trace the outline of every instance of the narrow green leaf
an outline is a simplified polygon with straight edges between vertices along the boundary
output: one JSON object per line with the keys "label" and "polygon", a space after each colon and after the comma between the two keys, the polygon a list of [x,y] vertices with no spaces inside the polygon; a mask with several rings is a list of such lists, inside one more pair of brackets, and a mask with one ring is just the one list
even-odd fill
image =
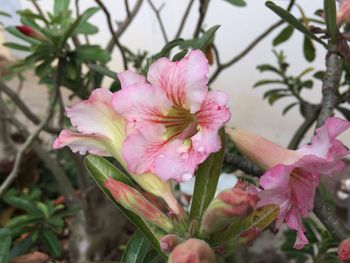
{"label": "narrow green leaf", "polygon": [[92,35],[97,33],[98,32],[98,28],[95,26],[87,22],[86,22],[84,23],[83,23],[78,27],[77,28],[75,31],[76,34],[81,34]]}
{"label": "narrow green leaf", "polygon": [[217,25],[212,27],[205,32],[198,38],[187,40],[181,43],[180,46],[183,49],[188,48],[197,49],[201,49],[203,52],[208,45],[213,43],[216,31],[219,29],[220,25]]}
{"label": "narrow green leaf", "polygon": [[56,16],[60,14],[60,13],[65,11],[69,9],[69,5],[70,1],[68,0],[55,0],[54,3],[54,15]]}
{"label": "narrow green leaf", "polygon": [[288,26],[282,30],[274,39],[273,42],[273,46],[276,46],[288,40],[292,35],[294,31],[294,27],[290,26]]}
{"label": "narrow green leaf", "polygon": [[12,16],[8,13],[3,11],[0,11],[0,16],[3,16],[10,17]]}
{"label": "narrow green leaf", "polygon": [[7,203],[15,207],[23,210],[29,213],[37,215],[39,211],[32,202],[23,198],[18,197],[14,196],[8,196],[10,197],[5,197],[4,200]]}
{"label": "narrow green leaf", "polygon": [[117,73],[110,70],[102,66],[94,64],[88,64],[88,67],[92,70],[97,72],[101,74],[109,77],[115,80],[118,80]]}
{"label": "narrow green leaf", "polygon": [[327,44],[317,37],[312,33],[296,18],[289,12],[270,1],[266,1],[265,5],[279,16],[285,21],[305,35],[309,37],[318,42],[326,48],[327,48]]}
{"label": "narrow green leaf", "polygon": [[306,57],[307,61],[312,62],[315,58],[316,54],[315,53],[315,48],[310,38],[306,36],[305,35],[304,40],[303,48],[305,59]]}
{"label": "narrow green leaf", "polygon": [[51,255],[55,257],[59,257],[61,254],[61,246],[59,241],[55,233],[52,231],[48,229],[42,229],[41,234],[41,238],[43,242],[45,247]]}
{"label": "narrow green leaf", "polygon": [[4,43],[3,45],[9,48],[18,50],[23,51],[30,51],[30,47],[22,45],[16,43],[6,42],[8,43]]}
{"label": "narrow green leaf", "polygon": [[274,84],[283,84],[284,82],[280,80],[261,80],[257,82],[256,82],[253,87],[255,88],[258,87],[265,85]]}
{"label": "narrow green leaf", "polygon": [[121,261],[127,263],[146,263],[144,260],[150,248],[150,244],[149,240],[147,240],[141,232],[137,230],[129,241],[125,250]]}
{"label": "narrow green leaf", "polygon": [[171,41],[164,46],[160,52],[152,56],[151,62],[152,62],[162,57],[169,57],[171,50],[177,46],[181,45],[184,41],[184,39],[180,38],[178,38]]}
{"label": "narrow green leaf", "polygon": [[242,7],[246,6],[246,2],[243,0],[224,0],[227,2],[235,6]]}
{"label": "narrow green leaf", "polygon": [[334,44],[336,43],[337,39],[337,34],[336,15],[336,1],[334,0],[324,0],[324,8],[325,18],[327,29],[328,32],[331,39],[331,43]]}
{"label": "narrow green leaf", "polygon": [[1,239],[0,240],[0,263],[8,263],[9,261],[9,253],[11,244],[11,240],[12,240],[10,236],[8,236]]}
{"label": "narrow green leaf", "polygon": [[103,49],[97,45],[81,45],[76,51],[77,57],[81,58],[80,59],[89,61],[90,60],[95,61],[99,61],[103,63],[104,63],[108,62],[111,58],[111,54],[106,50]]}
{"label": "narrow green leaf", "polygon": [[190,213],[190,218],[200,220],[205,210],[208,206],[212,200],[214,198],[222,166],[224,156],[225,140],[225,134],[224,129],[220,129],[221,146],[221,150],[217,152],[210,155],[199,167],[196,174],[195,184]]}
{"label": "narrow green leaf", "polygon": [[158,233],[156,228],[152,227],[139,216],[125,209],[118,204],[114,199],[108,190],[104,185],[104,183],[109,177],[113,177],[114,179],[122,182],[132,186],[134,185],[129,177],[128,177],[118,169],[112,164],[106,160],[104,158],[92,155],[85,156],[85,164],[90,174],[100,188],[115,205],[121,209],[124,213],[138,228],[151,242],[156,249],[162,254],[159,245],[159,239],[164,233]]}
{"label": "narrow green leaf", "polygon": [[285,107],[282,113],[282,115],[284,115],[295,106],[299,103],[297,102],[293,102],[295,103],[292,103]]}
{"label": "narrow green leaf", "polygon": [[35,242],[32,235],[29,235],[29,236],[24,239],[23,239],[14,245],[10,252],[10,259],[12,259],[14,257],[16,257],[24,254],[28,252],[33,246]]}
{"label": "narrow green leaf", "polygon": [[187,52],[188,54],[188,49],[185,49],[181,51],[174,55],[174,56],[172,60],[173,61],[177,61],[181,60],[185,55],[186,57]]}

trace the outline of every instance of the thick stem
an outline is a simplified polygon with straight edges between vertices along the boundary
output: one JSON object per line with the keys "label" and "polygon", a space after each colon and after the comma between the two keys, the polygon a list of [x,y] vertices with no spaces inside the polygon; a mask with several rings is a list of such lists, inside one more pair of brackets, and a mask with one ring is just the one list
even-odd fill
{"label": "thick stem", "polygon": [[233,154],[225,154],[224,163],[227,164],[232,165],[232,166],[241,170],[247,174],[248,174],[259,177],[263,174],[263,170],[254,163],[247,159],[242,156],[237,155]]}

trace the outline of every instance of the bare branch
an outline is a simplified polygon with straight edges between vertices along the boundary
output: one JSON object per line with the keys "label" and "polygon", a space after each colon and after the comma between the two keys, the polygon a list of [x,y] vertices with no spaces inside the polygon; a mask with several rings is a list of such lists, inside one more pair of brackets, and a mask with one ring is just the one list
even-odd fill
{"label": "bare branch", "polygon": [[247,174],[248,174],[259,177],[263,174],[263,170],[260,169],[256,164],[252,162],[248,159],[242,156],[237,155],[233,154],[228,154],[227,152],[224,157],[224,163],[225,163],[241,170]]}
{"label": "bare branch", "polygon": [[97,3],[104,13],[106,17],[107,21],[108,28],[112,36],[113,41],[115,45],[119,48],[122,58],[125,71],[127,69],[128,69],[127,61],[125,53],[123,48],[119,41],[119,39],[115,32],[114,31],[112,23],[112,18],[109,11],[108,10],[101,0],[95,0],[96,4]]}
{"label": "bare branch", "polygon": [[[27,118],[35,124],[39,126],[40,120],[29,108],[23,101],[20,97],[18,97],[16,93],[12,90],[4,83],[0,81],[0,90],[10,98]],[[61,131],[60,130],[55,128],[50,127],[46,124],[44,128],[42,129],[50,133],[57,134]]]}
{"label": "bare branch", "polygon": [[153,3],[152,0],[148,0],[149,5],[150,3],[151,8],[154,12],[155,14],[161,29],[161,30],[165,43],[168,43],[168,39],[165,28],[164,24],[160,15],[160,13],[163,7],[164,7],[164,3],[157,9]]}
{"label": "bare branch", "polygon": [[129,4],[128,0],[124,0],[124,3],[126,11],[128,18],[130,15],[130,11]]}
{"label": "bare branch", "polygon": [[176,38],[180,37],[181,34],[185,24],[190,12],[192,6],[194,2],[194,0],[190,0],[180,23],[180,25],[176,34],[175,37]]}
{"label": "bare branch", "polygon": [[196,27],[194,32],[193,37],[196,38],[198,37],[202,27],[203,21],[204,23],[205,16],[207,12],[209,4],[209,0],[201,0],[200,3],[199,11],[199,15]]}
{"label": "bare branch", "polygon": [[62,77],[62,71],[63,69],[61,60],[59,60],[55,80],[55,84],[54,93],[52,97],[52,101],[49,104],[47,112],[45,116],[40,123],[33,133],[32,132],[23,144],[22,144],[17,153],[14,165],[12,170],[10,174],[6,177],[5,181],[1,184],[0,189],[0,196],[4,194],[5,190],[10,186],[17,176],[19,171],[21,162],[24,154],[32,144],[33,142],[38,136],[44,127],[46,126],[52,115],[58,98],[59,90]]}
{"label": "bare branch", "polygon": [[108,43],[106,49],[107,51],[112,52],[114,47],[114,37],[118,38],[119,39],[120,37],[131,23],[140,9],[141,6],[143,2],[143,0],[138,0],[135,5],[129,16],[125,19],[125,21],[120,24],[119,24],[118,28],[114,33],[112,36],[111,40]]}

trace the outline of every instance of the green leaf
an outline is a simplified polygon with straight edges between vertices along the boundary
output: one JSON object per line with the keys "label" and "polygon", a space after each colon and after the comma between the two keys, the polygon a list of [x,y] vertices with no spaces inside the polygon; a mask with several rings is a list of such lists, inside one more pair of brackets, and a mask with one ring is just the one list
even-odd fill
{"label": "green leaf", "polygon": [[225,134],[224,129],[220,129],[221,146],[221,150],[217,152],[210,155],[199,167],[196,173],[194,191],[192,200],[192,204],[190,212],[190,218],[200,220],[205,210],[208,206],[212,200],[214,198],[222,166],[224,156],[225,140]]}
{"label": "green leaf", "polygon": [[155,55],[152,56],[151,62],[158,59],[162,57],[169,57],[171,50],[177,46],[181,45],[184,41],[182,38],[178,38],[171,41],[164,46],[160,52]]}
{"label": "green leaf", "polygon": [[16,43],[6,42],[8,43],[4,43],[3,45],[9,48],[18,50],[23,51],[30,51],[30,47],[22,45]]}
{"label": "green leaf", "polygon": [[305,36],[304,39],[304,43],[303,47],[304,55],[307,60],[307,61],[312,62],[315,58],[315,48],[310,38]]}
{"label": "green leaf", "polygon": [[240,7],[246,6],[246,2],[243,0],[224,0],[227,2],[233,5]]}
{"label": "green leaf", "polygon": [[129,177],[128,177],[108,161],[101,157],[96,156],[92,155],[85,156],[85,164],[89,172],[102,191],[106,194],[113,203],[121,209],[124,213],[138,228],[142,232],[144,236],[148,238],[156,249],[162,254],[159,245],[159,239],[164,233],[158,233],[156,229],[152,227],[139,216],[125,209],[118,204],[114,199],[108,190],[104,185],[104,183],[109,177],[113,177],[116,180],[120,181],[124,183],[132,186],[134,185]]}
{"label": "green leaf", "polygon": [[11,242],[12,240],[10,236],[7,236],[7,237],[0,239],[0,263],[8,263],[9,261],[9,254]]}
{"label": "green leaf", "polygon": [[137,230],[129,241],[125,250],[121,261],[123,262],[130,263],[141,263],[145,262],[146,263],[144,260],[147,254],[150,247],[150,243],[144,236],[141,232]]}
{"label": "green leaf", "polygon": [[9,196],[10,197],[5,197],[4,200],[7,203],[15,207],[25,211],[32,214],[38,215],[39,210],[38,210],[32,202],[21,197]]}
{"label": "green leaf", "polygon": [[324,8],[325,18],[327,29],[328,32],[331,40],[331,43],[334,44],[337,42],[337,34],[336,15],[337,11],[336,10],[336,5],[335,0],[324,0]]}
{"label": "green leaf", "polygon": [[109,77],[115,80],[118,80],[117,73],[110,70],[102,66],[94,64],[88,64],[88,67],[92,70],[97,72],[101,74]]}
{"label": "green leaf", "polygon": [[24,254],[28,252],[33,246],[35,242],[35,241],[32,235],[31,235],[20,241],[16,244],[14,245],[10,252],[10,259]]}
{"label": "green leaf", "polygon": [[8,222],[6,226],[12,228],[17,228],[23,226],[25,226],[29,224],[34,223],[43,218],[42,217],[41,215],[21,215],[13,218]]}
{"label": "green leaf", "polygon": [[274,84],[284,84],[284,82],[280,80],[261,80],[257,82],[256,82],[253,87],[255,88],[258,87],[265,85]]}
{"label": "green leaf", "polygon": [[173,61],[177,61],[181,60],[185,55],[186,57],[187,52],[188,54],[188,49],[185,49],[181,51],[174,55],[174,56],[172,60]]}
{"label": "green leaf", "polygon": [[54,15],[56,16],[60,14],[62,12],[69,10],[69,6],[70,0],[55,0],[54,3]]}
{"label": "green leaf", "polygon": [[257,68],[260,72],[270,71],[276,73],[281,76],[283,76],[283,73],[282,73],[275,67],[271,65],[267,64],[261,64],[263,65],[258,65]]}
{"label": "green leaf", "polygon": [[293,102],[295,103],[292,103],[285,107],[282,113],[282,115],[284,115],[295,106],[299,103],[297,102]]}
{"label": "green leaf", "polygon": [[294,31],[294,27],[290,26],[288,26],[280,32],[274,39],[273,42],[273,46],[276,46],[288,40],[292,35]]}
{"label": "green leaf", "polygon": [[98,32],[98,28],[95,26],[87,22],[84,22],[86,23],[82,23],[79,27],[76,28],[75,33],[77,34],[81,34],[92,35],[97,33]]}
{"label": "green leaf", "polygon": [[212,27],[205,32],[198,38],[193,39],[184,41],[180,46],[182,49],[186,48],[201,49],[203,52],[205,49],[208,45],[213,43],[215,34],[218,29],[219,29],[220,25],[217,25]]}
{"label": "green leaf", "polygon": [[327,48],[327,44],[317,37],[312,33],[296,18],[289,12],[270,1],[266,1],[265,5],[279,16],[285,21],[305,35],[309,37],[318,42],[326,48]]}
{"label": "green leaf", "polygon": [[319,71],[317,72],[312,76],[315,78],[319,80],[323,81],[325,74],[325,72],[323,71]]}
{"label": "green leaf", "polygon": [[61,246],[59,241],[57,237],[54,232],[48,229],[42,229],[41,234],[41,238],[45,247],[50,254],[51,255],[55,257],[59,257],[61,254]]}
{"label": "green leaf", "polygon": [[10,17],[12,16],[8,13],[3,11],[0,11],[0,16],[3,16]]}
{"label": "green leaf", "polygon": [[103,49],[97,45],[81,45],[76,51],[77,57],[78,57],[83,60],[92,61],[99,61],[103,63],[104,63],[108,62],[111,58],[111,54],[106,50]]}

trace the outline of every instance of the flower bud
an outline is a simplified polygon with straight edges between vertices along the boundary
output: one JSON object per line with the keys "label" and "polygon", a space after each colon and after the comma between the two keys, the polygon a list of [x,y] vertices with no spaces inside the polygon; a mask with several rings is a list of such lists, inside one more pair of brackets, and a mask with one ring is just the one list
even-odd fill
{"label": "flower bud", "polygon": [[260,229],[256,227],[253,227],[248,230],[242,233],[241,234],[239,240],[240,243],[245,245],[247,246],[251,246],[252,244],[260,233],[261,233],[261,231]]}
{"label": "flower bud", "polygon": [[105,186],[110,192],[116,201],[123,207],[131,211],[158,226],[166,231],[170,232],[173,228],[173,225],[170,219],[158,209],[150,202],[146,199],[135,189],[125,184],[115,180],[111,178],[105,181]]}
{"label": "flower bud", "polygon": [[268,170],[277,165],[278,164],[289,164],[293,163],[300,158],[300,154],[296,151],[289,150],[285,149],[278,145],[262,137],[248,132],[243,130],[235,129],[231,129],[227,128],[226,132],[230,137],[233,141],[238,150],[243,154],[249,159],[254,162],[264,170]]}
{"label": "flower bud", "polygon": [[243,218],[249,215],[253,210],[257,204],[258,198],[256,194],[245,191],[246,186],[242,183],[238,183],[234,188],[219,193],[217,197],[211,202],[203,216],[202,225],[202,229],[206,232],[211,234],[216,232],[224,228],[233,222],[234,220]]}
{"label": "flower bud", "polygon": [[175,248],[172,252],[169,257],[168,263],[213,263],[217,262],[213,251],[210,247],[205,241],[197,239],[190,239],[185,242],[175,247]]}
{"label": "flower bud", "polygon": [[37,39],[43,41],[48,39],[40,32],[36,30],[31,27],[23,25],[21,26],[16,26],[17,29],[23,34],[29,37]]}
{"label": "flower bud", "polygon": [[183,239],[174,234],[170,234],[163,236],[160,240],[160,248],[161,248],[163,252],[167,253],[171,253],[176,246],[183,242]]}
{"label": "flower bud", "polygon": [[348,239],[346,239],[341,242],[338,248],[338,256],[339,260],[343,261],[344,262],[350,262],[350,238]]}

